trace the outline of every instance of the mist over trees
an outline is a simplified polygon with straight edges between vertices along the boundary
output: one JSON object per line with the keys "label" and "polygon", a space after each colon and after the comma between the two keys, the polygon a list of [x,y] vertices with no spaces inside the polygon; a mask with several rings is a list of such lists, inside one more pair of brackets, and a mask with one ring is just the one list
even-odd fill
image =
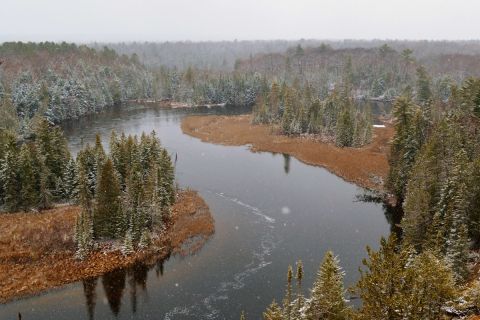
{"label": "mist over trees", "polygon": [[372,49],[380,47],[386,44],[397,52],[401,52],[407,49],[412,51],[412,57],[423,63],[429,59],[436,57],[445,57],[456,55],[460,57],[480,54],[480,41],[436,41],[380,40],[327,40],[302,39],[298,40],[270,40],[216,41],[194,42],[189,41],[177,42],[137,42],[115,43],[91,43],[87,45],[100,50],[105,46],[113,49],[120,54],[132,55],[137,54],[139,59],[146,65],[154,68],[162,66],[169,68],[176,68],[180,70],[184,70],[191,66],[196,68],[220,71],[232,71],[238,59],[245,60],[258,55],[284,52],[299,45],[304,48],[327,46],[333,49],[352,49],[357,48]]}

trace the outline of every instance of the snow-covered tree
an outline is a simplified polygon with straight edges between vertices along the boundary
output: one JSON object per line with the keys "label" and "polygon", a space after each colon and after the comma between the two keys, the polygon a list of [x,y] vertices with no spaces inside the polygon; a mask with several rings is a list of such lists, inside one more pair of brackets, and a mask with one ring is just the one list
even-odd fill
{"label": "snow-covered tree", "polygon": [[329,250],[326,254],[318,272],[313,288],[311,292],[311,296],[307,303],[306,310],[306,317],[310,320],[328,319],[335,320],[348,319],[349,313],[350,311],[346,304],[345,293],[343,282],[344,273],[339,264],[338,258]]}

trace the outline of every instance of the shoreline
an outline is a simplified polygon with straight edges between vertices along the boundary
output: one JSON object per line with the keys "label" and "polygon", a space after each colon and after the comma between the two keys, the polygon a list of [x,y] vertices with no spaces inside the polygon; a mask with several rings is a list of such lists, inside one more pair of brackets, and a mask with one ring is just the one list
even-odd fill
{"label": "shoreline", "polygon": [[182,119],[181,128],[184,133],[209,143],[234,146],[248,145],[252,152],[271,152],[288,154],[307,164],[322,167],[347,181],[362,187],[384,193],[384,182],[387,176],[389,167],[387,159],[390,141],[393,136],[394,130],[390,125],[383,128],[373,128],[373,138],[371,143],[360,148],[339,148],[329,143],[321,142],[306,136],[287,136],[276,133],[274,128],[268,125],[251,125],[251,115],[229,116],[209,116],[189,116]]}
{"label": "shoreline", "polygon": [[40,294],[67,284],[90,278],[99,276],[116,269],[128,267],[138,262],[154,263],[159,260],[167,258],[172,254],[188,255],[197,252],[214,232],[214,221],[208,206],[196,191],[188,190],[182,190],[178,192],[177,201],[172,207],[172,224],[167,227],[167,231],[161,236],[154,239],[152,244],[145,250],[137,250],[133,255],[123,256],[115,245],[102,243],[101,248],[94,251],[83,261],[74,259],[75,247],[73,236],[76,216],[81,209],[77,206],[62,206],[40,213],[17,213],[0,215],[0,284],[0,304],[23,298]]}

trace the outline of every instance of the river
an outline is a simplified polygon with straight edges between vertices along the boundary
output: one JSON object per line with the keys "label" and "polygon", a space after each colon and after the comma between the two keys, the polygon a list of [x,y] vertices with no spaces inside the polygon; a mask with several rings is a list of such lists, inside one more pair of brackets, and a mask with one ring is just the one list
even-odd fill
{"label": "river", "polygon": [[[181,118],[188,114],[231,113],[231,108],[217,108],[197,110],[165,109],[132,105],[64,125],[71,152],[76,153],[84,142],[93,142],[96,132],[100,133],[106,146],[111,130],[133,134],[155,130],[162,143],[172,155],[177,155],[176,175],[179,185],[197,190],[209,205],[215,220],[216,232],[201,250],[192,256],[174,256],[150,269],[141,264],[127,270],[117,270],[99,278],[72,284],[34,297],[18,300],[0,306],[0,319],[16,319],[18,311],[22,313],[22,319],[69,319],[238,319],[243,309],[248,319],[260,319],[262,310],[274,299],[281,302],[285,289],[287,267],[298,259],[303,261],[305,269],[304,291],[311,286],[325,250],[332,250],[337,254],[346,273],[345,279],[346,285],[352,285],[359,277],[358,268],[366,254],[366,245],[377,248],[380,237],[390,234],[390,227],[381,204],[362,202],[357,199],[364,191],[321,168],[304,164],[286,155],[251,152],[247,146],[234,147],[209,144],[183,134],[180,128]],[[234,113],[243,111],[235,108]]]}

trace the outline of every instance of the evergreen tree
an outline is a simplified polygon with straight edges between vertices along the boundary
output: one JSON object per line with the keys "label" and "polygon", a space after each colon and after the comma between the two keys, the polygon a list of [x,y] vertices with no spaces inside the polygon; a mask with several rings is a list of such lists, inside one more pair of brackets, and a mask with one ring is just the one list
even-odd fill
{"label": "evergreen tree", "polygon": [[288,266],[287,277],[287,285],[285,297],[283,303],[284,319],[289,320],[291,319],[292,311],[292,287],[293,273],[292,266]]}
{"label": "evergreen tree", "polygon": [[63,198],[68,201],[74,201],[77,197],[78,187],[77,165],[74,159],[70,159],[65,169],[64,175],[62,180],[63,182],[62,190]]}
{"label": "evergreen tree", "polygon": [[1,164],[1,180],[3,184],[4,201],[6,209],[11,212],[19,210],[20,205],[20,199],[19,195],[21,191],[20,176],[20,170],[17,151],[13,148],[10,148],[5,154],[3,160]]}
{"label": "evergreen tree", "polygon": [[424,67],[422,66],[421,66],[417,68],[417,101],[421,104],[423,105],[427,103],[431,99],[432,95],[431,89],[430,86],[430,79]]}
{"label": "evergreen tree", "polygon": [[416,140],[415,124],[414,119],[415,108],[408,97],[399,97],[394,104],[393,114],[395,118],[395,135],[391,146],[389,159],[390,169],[387,181],[387,185],[390,191],[402,202],[405,196],[405,190],[416,155],[420,147],[420,142]]}
{"label": "evergreen tree", "polygon": [[274,301],[273,301],[263,314],[263,319],[266,320],[283,320],[282,311],[279,305]]}
{"label": "evergreen tree", "polygon": [[124,241],[122,246],[121,250],[124,255],[129,255],[133,253],[134,251],[133,238],[131,229],[128,229],[125,235]]}
{"label": "evergreen tree", "polygon": [[397,240],[393,235],[387,240],[382,237],[379,251],[375,252],[371,248],[367,247],[368,259],[363,259],[363,265],[368,269],[364,270],[360,270],[361,275],[357,285],[359,291],[359,295],[362,300],[362,305],[360,309],[360,318],[363,319],[393,320],[398,319],[403,319],[402,300],[402,295],[405,289],[406,284],[403,279],[404,273],[404,268],[409,258],[409,254],[403,251],[397,252]]}
{"label": "evergreen tree", "polygon": [[27,144],[23,144],[20,150],[19,159],[19,163],[20,167],[19,172],[19,178],[18,183],[20,184],[20,188],[19,201],[22,209],[26,212],[35,207],[37,203],[38,191],[36,187],[37,178],[33,162],[31,151]]}
{"label": "evergreen tree", "polygon": [[402,304],[402,308],[404,310],[404,318],[413,319],[440,319],[443,312],[442,308],[457,296],[455,286],[453,275],[450,269],[444,261],[435,257],[432,253],[426,251],[414,257],[412,262],[406,265],[405,272],[404,281],[409,284],[404,293],[399,299]]}
{"label": "evergreen tree", "polygon": [[50,190],[48,184],[49,171],[45,163],[43,158],[40,162],[39,182],[38,199],[38,207],[40,210],[49,209],[53,207],[53,198]]}
{"label": "evergreen tree", "polygon": [[163,149],[161,153],[160,163],[159,168],[160,172],[159,173],[159,182],[160,186],[159,187],[163,189],[166,195],[160,198],[165,200],[162,204],[162,208],[167,208],[175,202],[175,191],[174,180],[175,178],[173,165],[166,149]]}
{"label": "evergreen tree", "polygon": [[246,320],[245,314],[244,311],[242,311],[240,316],[240,320]]}
{"label": "evergreen tree", "polygon": [[101,174],[99,178],[96,194],[96,198],[94,216],[94,234],[95,238],[103,237],[114,238],[117,234],[117,228],[122,222],[120,202],[120,188],[114,170],[112,161],[108,158],[101,169]]}
{"label": "evergreen tree", "polygon": [[347,106],[340,114],[336,126],[336,145],[340,147],[350,147],[353,143],[354,127],[351,112]]}
{"label": "evergreen tree", "polygon": [[291,129],[292,123],[294,119],[293,102],[292,92],[288,91],[285,94],[284,102],[285,100],[285,105],[282,118],[281,125],[283,133],[287,134],[291,134]]}
{"label": "evergreen tree", "polygon": [[86,258],[93,247],[93,223],[91,218],[91,214],[83,209],[77,217],[75,229],[75,233],[74,237],[76,244],[76,249],[75,258],[82,260]]}
{"label": "evergreen tree", "polygon": [[295,275],[297,286],[297,291],[296,298],[293,302],[292,315],[292,319],[300,319],[302,316],[302,309],[304,308],[305,300],[302,289],[302,282],[304,274],[303,268],[303,264],[301,260],[297,261],[296,275]]}
{"label": "evergreen tree", "polygon": [[346,305],[344,296],[345,292],[343,285],[343,277],[344,273],[339,264],[338,258],[334,256],[332,252],[328,251],[325,255],[324,259],[317,274],[317,277],[311,292],[311,297],[307,305],[306,314],[308,320],[329,319],[336,320],[347,319],[349,314],[349,309]]}

